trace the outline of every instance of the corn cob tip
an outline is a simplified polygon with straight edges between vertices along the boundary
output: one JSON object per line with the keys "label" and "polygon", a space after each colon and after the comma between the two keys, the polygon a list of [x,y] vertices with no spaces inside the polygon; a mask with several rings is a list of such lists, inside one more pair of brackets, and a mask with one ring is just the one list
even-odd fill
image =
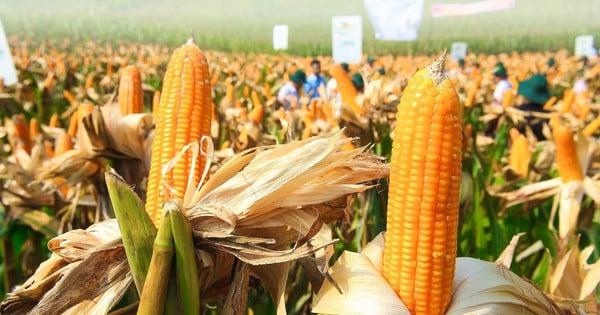
{"label": "corn cob tip", "polygon": [[428,76],[430,76],[434,82],[437,87],[443,80],[445,76],[444,73],[444,67],[446,56],[446,49],[444,49],[440,56],[432,63],[427,67],[428,72]]}

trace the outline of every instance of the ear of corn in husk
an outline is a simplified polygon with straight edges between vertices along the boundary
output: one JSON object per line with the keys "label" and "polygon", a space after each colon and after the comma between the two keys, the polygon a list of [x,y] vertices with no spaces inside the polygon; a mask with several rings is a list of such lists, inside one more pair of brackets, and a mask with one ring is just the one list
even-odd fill
{"label": "ear of corn in husk", "polygon": [[[541,291],[530,282],[521,278],[502,265],[466,257],[458,257],[456,261],[456,273],[453,278],[451,302],[445,314],[459,315],[468,314],[488,315],[497,314],[563,314],[559,308]],[[344,252],[330,271],[332,277],[341,288],[341,294],[331,282],[325,282],[315,298],[313,312],[325,314],[411,314],[394,292],[387,281],[381,275],[385,238],[380,234],[359,253]]]}

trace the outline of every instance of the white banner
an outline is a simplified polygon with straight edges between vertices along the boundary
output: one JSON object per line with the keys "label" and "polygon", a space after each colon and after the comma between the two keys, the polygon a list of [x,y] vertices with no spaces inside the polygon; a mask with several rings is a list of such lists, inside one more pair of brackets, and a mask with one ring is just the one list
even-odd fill
{"label": "white banner", "polygon": [[355,16],[334,16],[332,19],[332,52],[334,61],[338,63],[344,62],[349,63],[358,63],[361,61],[362,49],[362,17],[357,15]]}
{"label": "white banner", "polygon": [[581,35],[576,37],[575,42],[575,55],[580,56],[584,56],[591,57],[595,55],[594,46],[594,36],[592,35]]}
{"label": "white banner", "polygon": [[451,56],[452,60],[457,61],[466,57],[467,51],[467,43],[461,42],[453,42],[451,46]]}
{"label": "white banner", "polygon": [[10,52],[6,36],[1,21],[0,22],[0,77],[2,77],[4,85],[12,85],[17,83],[17,75],[11,53]]}
{"label": "white banner", "polygon": [[418,39],[418,31],[420,27],[422,19],[424,0],[364,0],[367,11],[375,32],[375,37],[380,40],[401,41],[411,41]]}
{"label": "white banner", "polygon": [[288,36],[289,30],[288,25],[275,25],[273,28],[273,49],[276,50],[287,50],[288,48]]}
{"label": "white banner", "polygon": [[516,0],[487,0],[485,1],[479,1],[467,3],[457,3],[453,4],[437,3],[432,4],[431,11],[431,16],[435,18],[441,17],[454,16],[468,15],[501,10],[512,9],[516,4]]}

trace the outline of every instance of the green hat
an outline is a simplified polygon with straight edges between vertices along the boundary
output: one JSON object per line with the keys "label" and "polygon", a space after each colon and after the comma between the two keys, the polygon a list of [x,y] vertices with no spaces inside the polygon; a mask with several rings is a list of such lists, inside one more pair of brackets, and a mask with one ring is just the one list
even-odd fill
{"label": "green hat", "polygon": [[364,82],[362,77],[359,73],[355,73],[352,77],[351,80],[353,84],[356,88],[360,88],[364,87]]}
{"label": "green hat", "polygon": [[458,63],[460,67],[464,67],[465,66],[465,62],[464,58],[460,58],[458,61]]}
{"label": "green hat", "polygon": [[372,56],[368,56],[367,61],[368,63],[372,63],[376,61],[376,59]]}
{"label": "green hat", "polygon": [[496,76],[503,77],[507,77],[507,73],[506,69],[502,63],[498,62],[493,70],[493,74]]}
{"label": "green hat", "polygon": [[348,63],[343,62],[343,63],[340,64],[344,70],[348,73],[349,71],[349,67]]}
{"label": "green hat", "polygon": [[384,68],[378,68],[377,71],[378,71],[380,75],[385,75],[385,71]]}
{"label": "green hat", "polygon": [[304,84],[306,81],[306,76],[305,72],[301,70],[297,70],[294,74],[290,76],[290,80],[296,83],[300,84]]}
{"label": "green hat", "polygon": [[550,92],[548,88],[548,83],[544,75],[536,74],[527,80],[520,82],[518,86],[518,94],[520,94],[532,101],[539,104],[543,104],[547,102],[550,97]]}
{"label": "green hat", "polygon": [[547,62],[547,66],[550,67],[554,66],[556,64],[555,59],[554,57],[550,57]]}

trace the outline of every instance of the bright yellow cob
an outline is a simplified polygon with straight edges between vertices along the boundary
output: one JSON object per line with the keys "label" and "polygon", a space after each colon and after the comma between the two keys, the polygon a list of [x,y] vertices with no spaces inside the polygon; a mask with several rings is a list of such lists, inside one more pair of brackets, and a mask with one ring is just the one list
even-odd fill
{"label": "bright yellow cob", "polygon": [[564,183],[583,180],[583,173],[578,159],[576,147],[572,132],[565,126],[561,125],[558,117],[553,117],[551,121],[553,135],[556,148],[556,158],[559,174],[563,182]]}
{"label": "bright yellow cob", "polygon": [[[156,226],[160,223],[162,215],[162,204],[169,198],[183,198],[187,185],[192,159],[191,154],[185,154],[163,178],[161,173],[163,166],[182,150],[184,146],[192,142],[200,141],[203,136],[210,136],[212,111],[210,78],[207,61],[201,50],[190,41],[174,51],[168,65],[164,80],[156,122],[155,138],[153,143],[146,204],[146,209]],[[199,154],[193,178],[197,185],[202,175],[205,158]],[[173,194],[169,194],[169,190],[165,189],[167,185],[171,187]]]}
{"label": "bright yellow cob", "polygon": [[598,117],[593,120],[583,129],[582,133],[587,136],[592,136],[600,126],[600,117]]}
{"label": "bright yellow cob", "polygon": [[340,64],[336,63],[331,66],[329,70],[330,75],[336,80],[337,84],[338,91],[341,93],[342,103],[348,105],[352,110],[355,114],[360,115],[366,114],[364,110],[356,101],[356,97],[358,93],[351,80],[348,74]]}
{"label": "bright yellow cob", "polygon": [[509,89],[503,93],[502,102],[502,104],[503,108],[507,108],[513,106],[515,98],[515,93],[513,89]]}
{"label": "bright yellow cob", "polygon": [[387,229],[383,265],[383,275],[413,315],[428,314],[443,314],[450,301],[455,268],[460,178],[461,174],[462,118],[461,107],[457,92],[449,79],[443,75],[444,54],[432,64],[416,73],[410,80],[403,94],[398,109],[392,154],[387,215]]}
{"label": "bright yellow cob", "polygon": [[510,130],[510,135],[512,142],[509,157],[509,165],[516,173],[522,177],[527,177],[529,164],[531,157],[531,151],[529,147],[529,143],[526,137],[519,132],[515,127]]}
{"label": "bright yellow cob", "polygon": [[141,77],[139,70],[134,66],[131,65],[126,67],[122,70],[119,84],[118,97],[118,101],[123,115],[134,114],[143,112],[143,95]]}

